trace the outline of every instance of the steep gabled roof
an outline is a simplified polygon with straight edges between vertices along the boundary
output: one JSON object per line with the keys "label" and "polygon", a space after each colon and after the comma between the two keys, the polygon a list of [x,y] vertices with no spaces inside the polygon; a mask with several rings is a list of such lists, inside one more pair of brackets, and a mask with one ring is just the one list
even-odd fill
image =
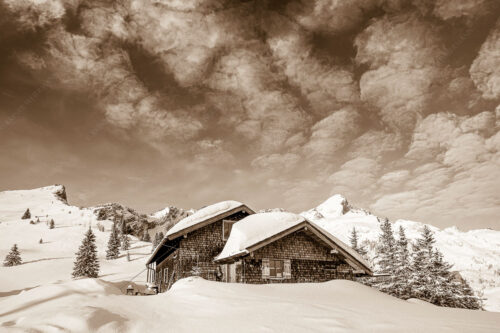
{"label": "steep gabled roof", "polygon": [[309,230],[331,247],[339,251],[351,265],[359,268],[369,274],[372,274],[370,266],[357,252],[334,236],[316,224],[297,214],[286,212],[272,212],[270,213],[262,213],[251,215],[234,224],[232,228],[230,236],[223,250],[215,259],[215,261],[224,262],[240,256],[245,255],[298,230],[305,229]]}
{"label": "steep gabled roof", "polygon": [[243,210],[248,210],[249,214],[254,212],[241,202],[231,200],[216,203],[205,207],[197,211],[191,215],[183,219],[176,224],[167,232],[166,237],[171,238],[170,236],[176,235],[190,231],[195,230],[193,227],[196,227],[204,222],[214,219],[214,217],[216,221],[220,216],[230,212],[237,211],[240,207]]}
{"label": "steep gabled roof", "polygon": [[243,211],[247,212],[249,214],[254,214],[254,211],[244,204],[240,202],[231,200],[216,203],[202,208],[177,223],[170,229],[168,231],[163,239],[148,259],[146,263],[147,264],[151,263],[157,256],[157,254],[160,250],[168,241],[173,240],[184,235],[238,212]]}

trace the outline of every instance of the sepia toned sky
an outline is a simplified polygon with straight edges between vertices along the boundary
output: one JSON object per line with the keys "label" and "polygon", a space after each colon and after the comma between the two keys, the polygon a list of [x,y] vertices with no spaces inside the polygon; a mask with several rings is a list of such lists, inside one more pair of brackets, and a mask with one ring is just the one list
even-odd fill
{"label": "sepia toned sky", "polygon": [[0,190],[38,187],[56,183],[66,185],[70,203],[84,206],[116,201],[148,213],[170,205],[193,209],[224,199],[242,200],[255,209],[281,207],[297,212],[314,207],[333,194],[342,193],[353,204],[383,217],[412,219],[444,227],[500,229],[500,3],[495,0],[290,0],[286,1],[170,0],[83,1],[77,0],[0,0]]}

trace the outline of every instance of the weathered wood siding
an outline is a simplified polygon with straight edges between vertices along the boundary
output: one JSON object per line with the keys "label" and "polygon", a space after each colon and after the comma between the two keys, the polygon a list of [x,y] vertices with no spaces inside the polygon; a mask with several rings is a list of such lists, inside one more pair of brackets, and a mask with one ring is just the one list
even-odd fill
{"label": "weathered wood siding", "polygon": [[[265,246],[254,252],[253,257],[249,256],[241,259],[241,280],[245,283],[252,283],[256,284],[265,283],[289,283],[312,282],[322,282],[338,278],[347,279],[352,279],[352,269],[339,255],[330,253],[330,248],[325,245],[312,236],[309,232],[301,230],[286,236],[272,243]],[[291,279],[275,279],[262,277],[262,258],[277,259],[291,259]]]}

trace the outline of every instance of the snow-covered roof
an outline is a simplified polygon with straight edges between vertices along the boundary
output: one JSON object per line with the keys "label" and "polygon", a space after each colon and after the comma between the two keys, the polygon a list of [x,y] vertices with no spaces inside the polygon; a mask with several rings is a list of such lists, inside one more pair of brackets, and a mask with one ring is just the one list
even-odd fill
{"label": "snow-covered roof", "polygon": [[236,223],[232,227],[230,235],[221,253],[214,260],[218,260],[243,253],[247,253],[247,248],[279,233],[295,226],[305,221],[304,217],[293,213],[285,212],[269,212],[255,214],[248,216]]}
{"label": "snow-covered roof", "polygon": [[369,264],[355,251],[350,247],[328,232],[314,223],[297,214],[286,212],[272,212],[268,213],[259,213],[248,216],[233,225],[229,238],[220,254],[214,260],[222,260],[248,253],[251,247],[263,241],[288,230],[302,223],[307,224],[321,233],[364,267],[371,271]]}
{"label": "snow-covered roof", "polygon": [[194,226],[199,223],[203,222],[209,219],[225,213],[239,207],[244,206],[244,204],[240,202],[232,200],[229,200],[216,203],[205,207],[197,211],[191,215],[183,219],[173,226],[167,233],[165,237],[175,234],[186,229]]}

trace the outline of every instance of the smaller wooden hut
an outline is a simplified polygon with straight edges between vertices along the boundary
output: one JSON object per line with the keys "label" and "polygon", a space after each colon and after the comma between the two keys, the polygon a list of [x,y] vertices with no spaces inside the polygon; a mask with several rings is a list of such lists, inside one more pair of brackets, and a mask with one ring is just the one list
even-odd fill
{"label": "smaller wooden hut", "polygon": [[280,283],[321,282],[336,279],[353,279],[360,276],[373,275],[372,271],[369,265],[357,252],[316,224],[299,215],[285,212],[255,213],[234,224],[230,236],[221,253],[215,258],[215,262],[222,265],[223,280],[227,282],[258,283]]}

